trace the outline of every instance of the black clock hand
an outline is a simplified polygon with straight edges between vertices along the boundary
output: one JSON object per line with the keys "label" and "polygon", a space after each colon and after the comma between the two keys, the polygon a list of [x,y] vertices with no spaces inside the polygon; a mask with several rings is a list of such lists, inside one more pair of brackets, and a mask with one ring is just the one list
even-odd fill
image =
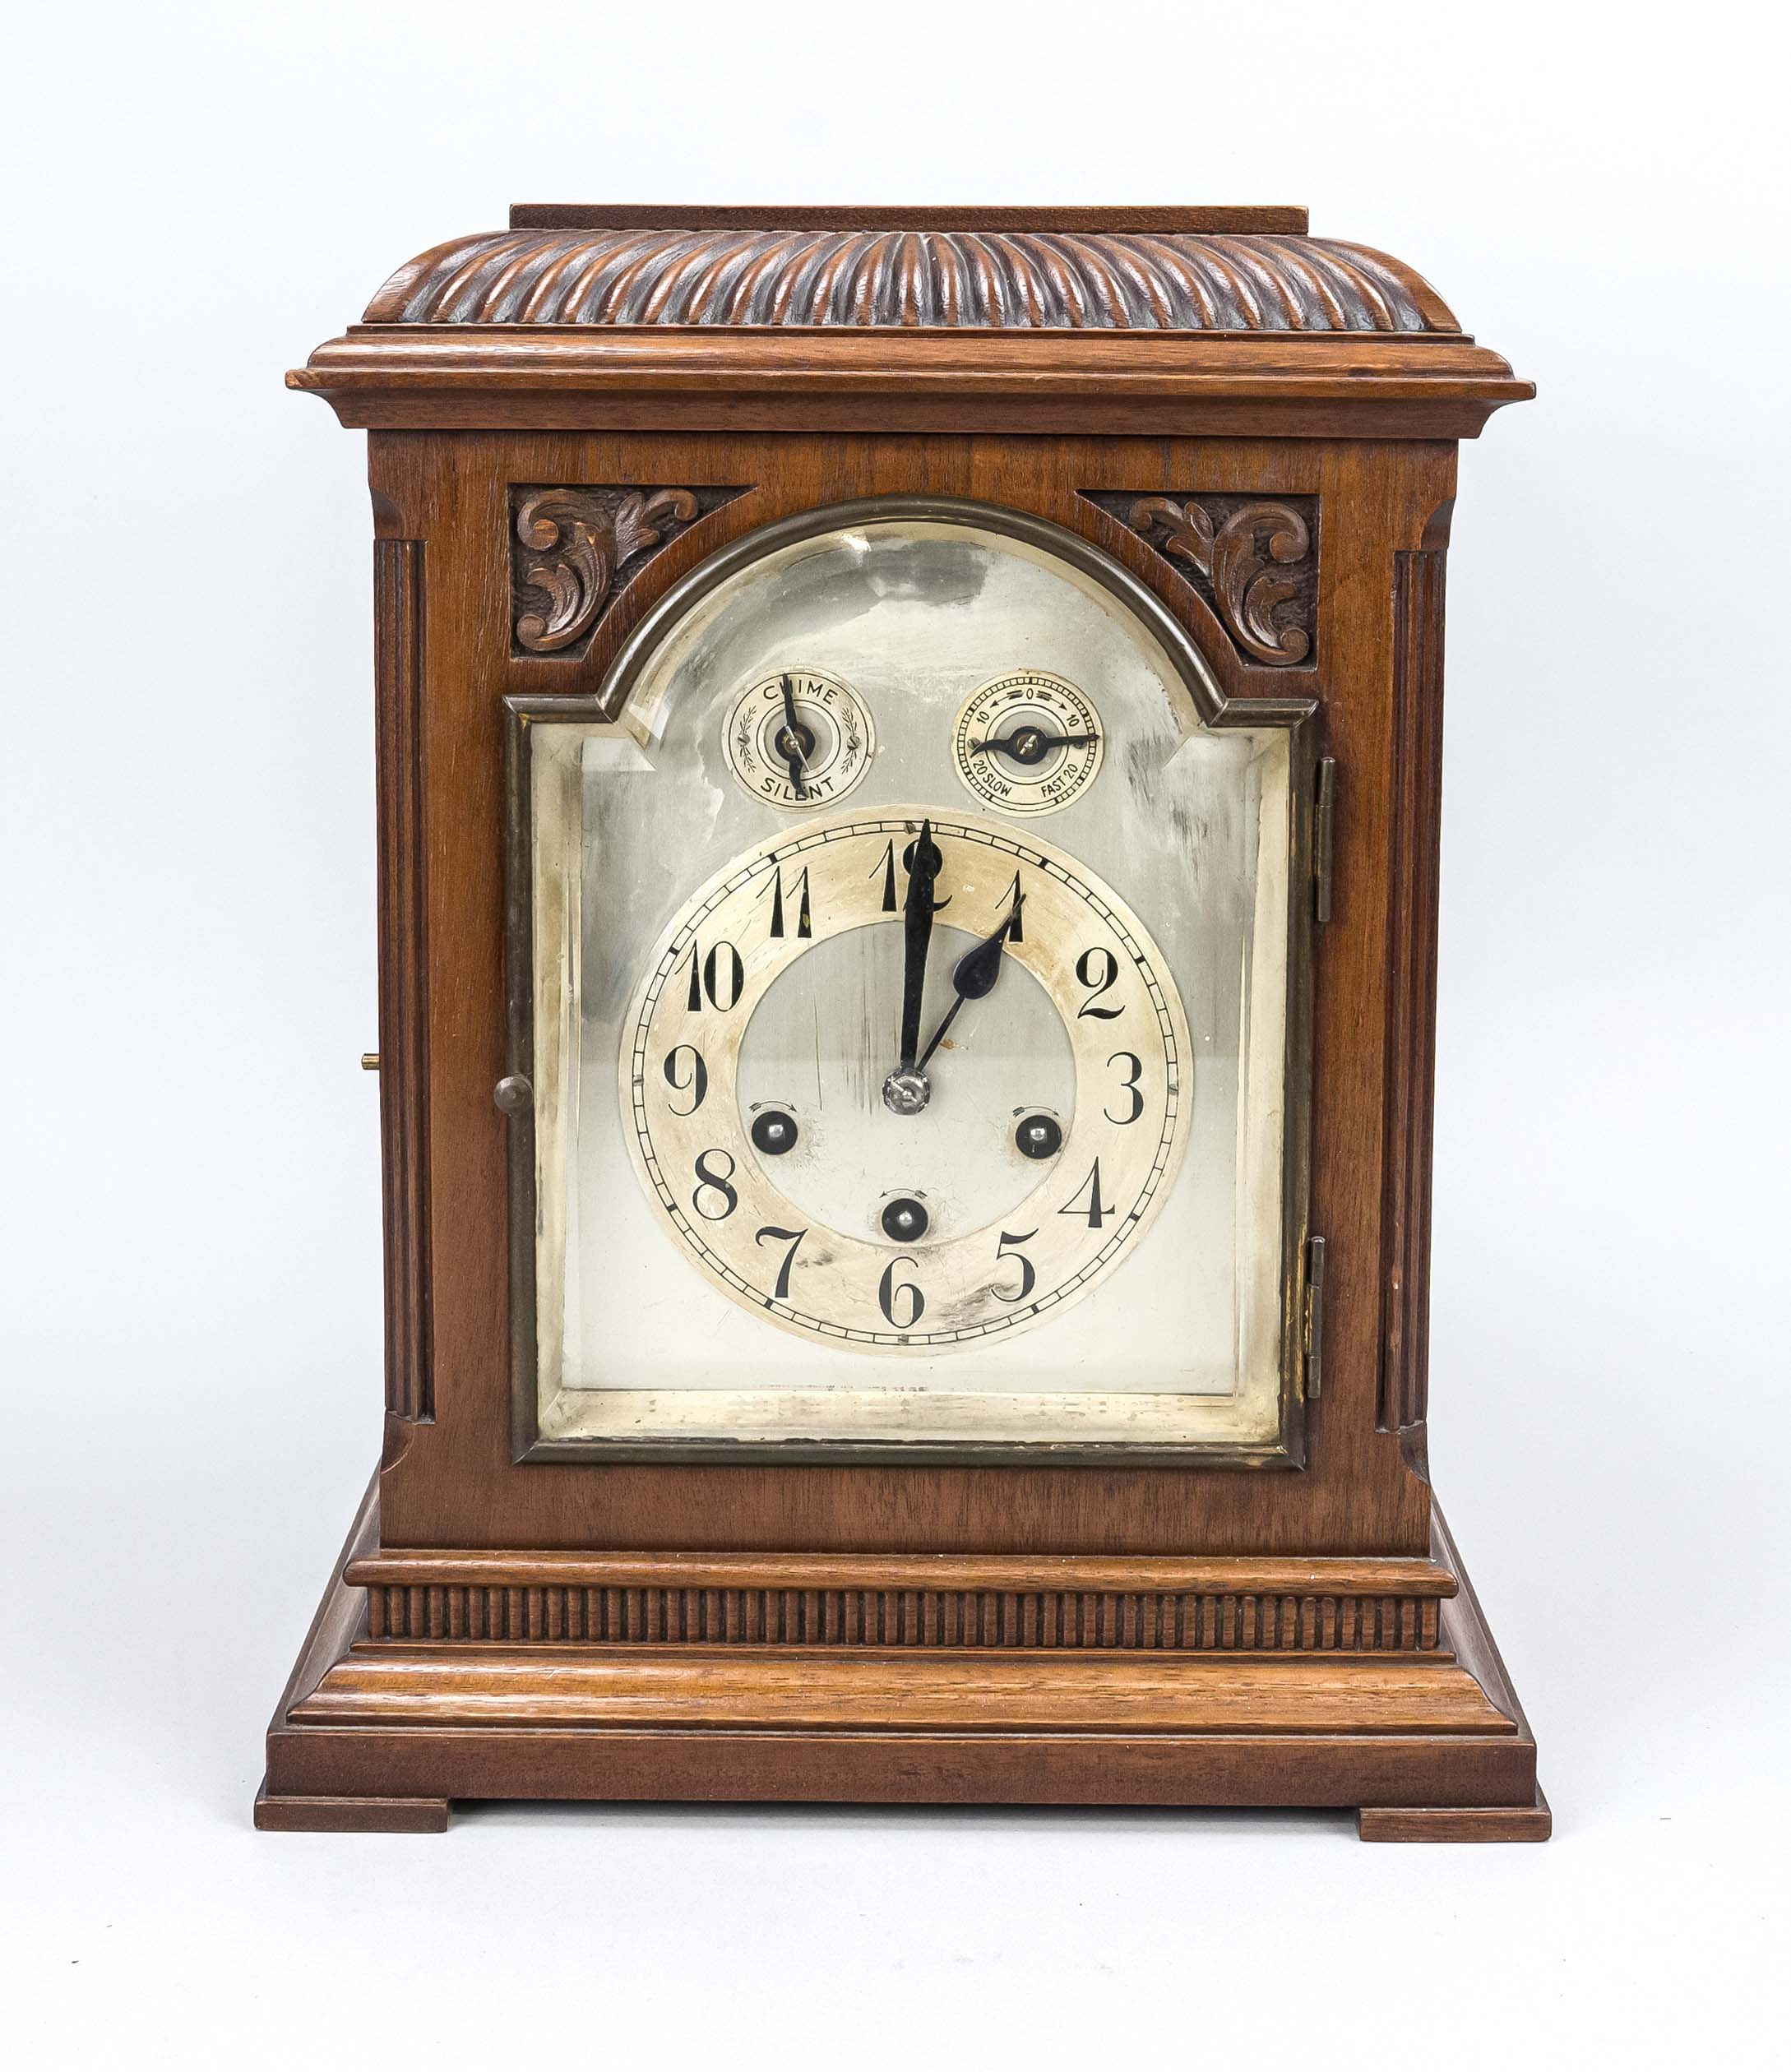
{"label": "black clock hand", "polygon": [[787,673],[781,678],[781,689],[786,723],[779,737],[779,744],[786,760],[796,798],[802,799],[807,795],[802,776],[806,756],[814,745],[812,734],[798,718],[790,676]]}
{"label": "black clock hand", "polygon": [[1003,965],[1005,946],[1018,923],[1024,892],[1016,891],[1011,909],[993,932],[959,959],[951,976],[956,997],[919,1059],[916,1069],[923,1069],[944,1038],[955,1017],[966,1000],[982,999],[994,989]]}
{"label": "black clock hand", "polygon": [[1033,727],[1021,727],[1003,738],[993,737],[970,745],[970,753],[1003,752],[1022,762],[1034,761],[1053,749],[1091,744],[1099,738],[1093,732],[1070,734],[1048,734]]}
{"label": "black clock hand", "polygon": [[925,819],[911,849],[904,913],[905,960],[900,1043],[900,1071],[915,1071],[927,960],[936,907],[933,895],[937,877],[943,865],[942,853],[931,838],[930,819]]}

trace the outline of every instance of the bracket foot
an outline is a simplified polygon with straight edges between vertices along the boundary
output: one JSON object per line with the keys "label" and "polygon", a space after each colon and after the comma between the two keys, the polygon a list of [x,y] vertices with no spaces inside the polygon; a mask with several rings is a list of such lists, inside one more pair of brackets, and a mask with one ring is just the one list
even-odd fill
{"label": "bracket foot", "polygon": [[1404,1807],[1364,1806],[1358,1811],[1358,1836],[1365,1842],[1476,1843],[1547,1841],[1552,1833],[1552,1813],[1539,1788],[1530,1806]]}
{"label": "bracket foot", "polygon": [[451,1802],[448,1799],[269,1794],[264,1792],[255,1800],[254,1825],[260,1831],[286,1832],[374,1833],[441,1833],[448,1826]]}

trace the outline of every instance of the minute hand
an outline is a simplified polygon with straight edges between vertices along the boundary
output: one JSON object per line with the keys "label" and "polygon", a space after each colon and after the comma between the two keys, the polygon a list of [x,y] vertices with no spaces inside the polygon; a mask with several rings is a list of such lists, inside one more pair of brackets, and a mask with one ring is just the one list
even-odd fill
{"label": "minute hand", "polygon": [[924,820],[910,854],[904,917],[904,979],[900,1035],[900,1071],[918,1070],[916,1061],[928,955],[936,907],[933,894],[937,878],[943,865],[943,855],[931,837],[930,820]]}
{"label": "minute hand", "polygon": [[1016,892],[1012,906],[995,930],[959,960],[951,974],[955,997],[918,1061],[918,1070],[924,1067],[940,1045],[965,1001],[983,998],[994,989],[1002,967],[1005,946],[1017,923],[1025,893]]}

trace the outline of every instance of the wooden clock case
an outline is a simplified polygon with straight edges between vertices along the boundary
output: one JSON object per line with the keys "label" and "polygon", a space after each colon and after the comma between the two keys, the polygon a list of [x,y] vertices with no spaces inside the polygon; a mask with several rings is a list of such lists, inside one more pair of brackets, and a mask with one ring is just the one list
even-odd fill
{"label": "wooden clock case", "polygon": [[[283,1829],[440,1829],[455,1798],[1063,1802],[1354,1806],[1367,1838],[1539,1839],[1549,1831],[1531,1737],[1435,1503],[1426,1471],[1427,1313],[1445,561],[1459,441],[1532,388],[1466,335],[1428,284],[1384,254],[1309,237],[1303,210],[740,210],[521,207],[506,232],[455,241],[401,269],[356,326],[287,378],[367,431],[375,520],[381,1078],[386,1237],[386,1404],[383,1455],[271,1729],[257,1825]],[[507,1116],[505,699],[596,698],[620,646],[659,598],[716,548],[815,507],[891,495],[965,498],[1047,519],[1112,556],[1187,630],[1231,702],[1309,701],[1322,716],[1322,783],[1306,807],[1314,873],[1311,1207],[1300,1464],[1101,1466],[518,1461],[512,1432]]]}

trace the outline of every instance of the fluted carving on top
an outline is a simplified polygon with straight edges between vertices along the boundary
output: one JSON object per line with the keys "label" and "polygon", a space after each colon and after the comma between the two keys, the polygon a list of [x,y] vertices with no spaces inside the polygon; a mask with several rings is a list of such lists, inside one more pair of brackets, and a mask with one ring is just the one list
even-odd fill
{"label": "fluted carving on top", "polygon": [[1301,235],[1127,232],[860,229],[515,229],[458,238],[423,255],[395,274],[367,308],[366,321],[380,324],[900,327],[1324,333],[1455,333],[1460,327],[1432,288],[1402,263],[1364,247]]}

